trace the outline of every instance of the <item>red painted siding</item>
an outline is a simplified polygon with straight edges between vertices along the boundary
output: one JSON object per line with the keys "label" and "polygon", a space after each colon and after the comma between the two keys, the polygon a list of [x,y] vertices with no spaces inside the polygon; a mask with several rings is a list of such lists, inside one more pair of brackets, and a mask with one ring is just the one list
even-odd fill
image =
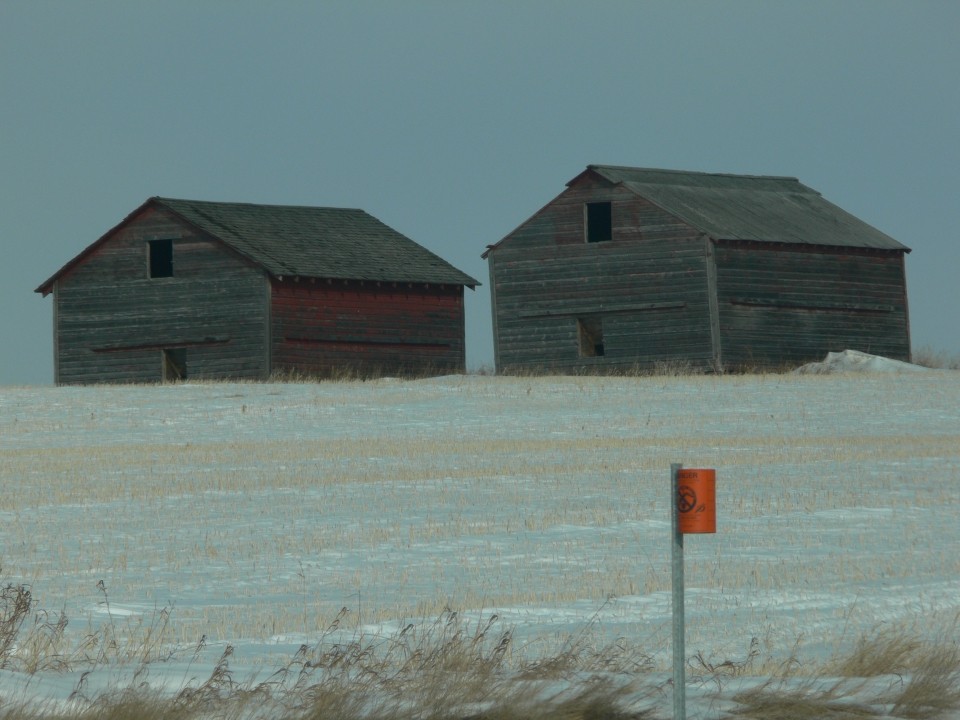
{"label": "red painted siding", "polygon": [[434,286],[400,283],[362,283],[358,281],[294,280],[272,281],[272,364],[274,372],[292,372],[322,376],[345,374],[369,375],[374,374],[420,375],[441,372],[463,372],[465,368],[463,286]]}

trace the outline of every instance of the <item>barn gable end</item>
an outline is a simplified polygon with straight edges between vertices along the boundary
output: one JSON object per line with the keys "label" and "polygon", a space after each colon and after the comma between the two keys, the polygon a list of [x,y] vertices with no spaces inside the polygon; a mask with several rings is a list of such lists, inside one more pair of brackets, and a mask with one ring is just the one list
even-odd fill
{"label": "barn gable end", "polygon": [[[261,377],[266,374],[267,338],[263,330],[269,310],[265,290],[267,281],[264,272],[164,208],[146,205],[86,251],[81,261],[68,266],[54,281],[55,327],[55,373],[57,384],[112,382],[149,382],[164,379],[200,377]],[[169,276],[151,277],[150,243],[168,244],[172,250],[172,272]],[[169,367],[176,357],[179,370]]]}
{"label": "barn gable end", "polygon": [[593,165],[569,182],[566,190],[484,254],[489,263],[497,369],[506,372],[543,370],[608,372],[677,362],[707,369],[782,366],[821,358],[826,352],[851,347],[907,360],[909,344],[903,257],[909,249],[832,204],[793,178],[720,175]]}

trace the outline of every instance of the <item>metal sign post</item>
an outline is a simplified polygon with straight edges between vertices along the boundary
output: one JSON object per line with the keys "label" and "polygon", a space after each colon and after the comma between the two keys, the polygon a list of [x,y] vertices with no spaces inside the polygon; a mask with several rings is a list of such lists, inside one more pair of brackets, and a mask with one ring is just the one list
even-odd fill
{"label": "metal sign post", "polygon": [[715,473],[714,469],[692,469],[684,470],[681,464],[671,464],[671,478],[672,582],[673,694],[674,720],[686,720],[685,699],[685,646],[683,537],[685,533],[716,533]]}
{"label": "metal sign post", "polygon": [[680,531],[678,513],[679,484],[678,477],[682,464],[671,464],[671,500],[670,504],[672,543],[671,559],[672,563],[672,631],[673,657],[673,720],[685,720],[685,662],[684,585],[683,535]]}

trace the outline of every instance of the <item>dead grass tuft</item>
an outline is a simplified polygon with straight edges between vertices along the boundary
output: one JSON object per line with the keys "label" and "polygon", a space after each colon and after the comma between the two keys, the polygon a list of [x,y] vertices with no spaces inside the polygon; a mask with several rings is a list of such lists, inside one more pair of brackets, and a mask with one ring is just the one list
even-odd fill
{"label": "dead grass tuft", "polygon": [[12,660],[13,651],[16,647],[16,642],[21,629],[33,606],[32,594],[28,586],[23,584],[16,585],[9,582],[0,592],[0,668],[7,668]]}
{"label": "dead grass tuft", "polygon": [[925,650],[923,642],[917,637],[892,628],[885,628],[860,638],[853,651],[834,665],[833,671],[838,675],[844,677],[872,677],[905,672],[914,666]]}
{"label": "dead grass tuft", "polygon": [[806,687],[786,689],[781,683],[771,682],[735,695],[733,699],[740,706],[731,713],[731,717],[765,720],[861,720],[865,718],[880,716],[880,712],[867,705],[855,704],[843,701],[838,687],[834,687],[817,691],[812,683]]}
{"label": "dead grass tuft", "polygon": [[944,351],[934,349],[928,346],[923,346],[912,351],[912,360],[913,364],[935,369],[960,370],[960,356],[950,354]]}
{"label": "dead grass tuft", "polygon": [[925,719],[940,717],[948,712],[954,712],[960,709],[960,648],[956,644],[940,645],[917,652],[913,659],[913,672],[906,686],[895,699],[893,714],[900,717]]}
{"label": "dead grass tuft", "polygon": [[[736,694],[732,699],[740,706],[730,714],[735,717],[775,720],[827,719],[840,720],[882,716],[920,720],[932,720],[960,710],[960,649],[955,642],[928,644],[906,631],[885,628],[859,640],[849,655],[827,666],[826,672],[836,672],[838,679],[806,678],[800,682],[788,677],[774,678],[756,687]],[[865,696],[870,678],[890,677],[876,683],[873,697]]]}

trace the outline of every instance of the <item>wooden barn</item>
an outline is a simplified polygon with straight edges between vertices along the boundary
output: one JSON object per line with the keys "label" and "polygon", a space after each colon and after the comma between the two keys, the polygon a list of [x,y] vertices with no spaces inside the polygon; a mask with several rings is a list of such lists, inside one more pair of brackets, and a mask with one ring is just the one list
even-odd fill
{"label": "wooden barn", "polygon": [[911,358],[905,271],[907,247],[831,203],[795,178],[732,175],[592,165],[567,183],[566,190],[487,251],[493,311],[495,362],[498,371],[606,372],[650,368],[662,362],[709,370],[782,368],[824,358],[827,352],[853,349],[903,360]]}
{"label": "wooden barn", "polygon": [[465,369],[464,287],[475,288],[477,281],[362,210],[192,201],[152,197],[37,288],[42,295],[53,294],[55,383],[152,382],[186,379],[266,379],[277,374],[329,375],[420,374],[460,372]]}

